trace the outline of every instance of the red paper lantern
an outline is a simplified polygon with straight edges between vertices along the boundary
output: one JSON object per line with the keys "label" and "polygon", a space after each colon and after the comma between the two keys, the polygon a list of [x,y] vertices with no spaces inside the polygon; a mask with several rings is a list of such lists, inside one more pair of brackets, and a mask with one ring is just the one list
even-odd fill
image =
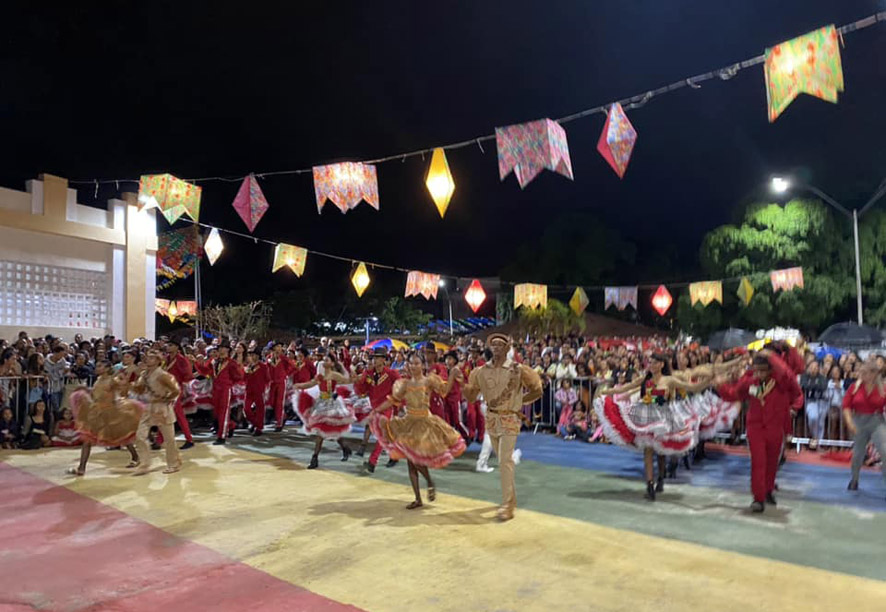
{"label": "red paper lantern", "polygon": [[672,297],[670,293],[664,285],[660,285],[652,298],[652,303],[653,307],[660,316],[664,316],[673,303]]}
{"label": "red paper lantern", "polygon": [[465,293],[465,300],[471,308],[475,314],[486,299],[486,294],[478,279],[474,279]]}

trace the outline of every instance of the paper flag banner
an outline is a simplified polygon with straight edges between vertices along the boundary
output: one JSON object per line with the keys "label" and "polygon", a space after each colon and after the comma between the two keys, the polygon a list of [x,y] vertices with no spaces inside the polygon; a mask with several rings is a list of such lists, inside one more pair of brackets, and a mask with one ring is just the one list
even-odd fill
{"label": "paper flag banner", "polygon": [[253,174],[246,177],[241,185],[232,205],[246,225],[250,233],[253,232],[257,224],[268,209],[269,206],[257,180]]}
{"label": "paper flag banner", "polygon": [[184,320],[195,317],[197,313],[197,305],[196,301],[173,301],[157,298],[155,300],[155,311],[159,314],[168,318],[171,323],[177,320]]}
{"label": "paper flag banner", "polygon": [[444,150],[441,148],[434,149],[425,182],[428,190],[437,208],[442,219],[444,217],[454,191],[455,185]]}
{"label": "paper flag banner", "polygon": [[217,229],[213,227],[204,244],[204,251],[210,264],[213,265],[221,254],[224,248],[224,246]]}
{"label": "paper flag banner", "polygon": [[514,308],[516,309],[522,306],[533,309],[540,308],[546,308],[547,304],[547,285],[525,283],[516,285],[514,289]]}
{"label": "paper flag banner", "polygon": [[351,276],[351,282],[358,296],[361,297],[370,284],[370,278],[364,262],[360,262],[356,269],[354,271]]}
{"label": "paper flag banner", "polygon": [[158,289],[164,289],[172,285],[176,280],[186,278],[192,274],[199,259],[202,254],[202,243],[197,225],[191,225],[184,228],[163,233],[158,238],[157,265],[156,263],[157,274],[168,280],[158,283]]}
{"label": "paper flag banner", "polygon": [[436,299],[440,280],[440,275],[415,271],[409,271],[407,278],[405,297],[409,297],[421,295],[426,299]]}
{"label": "paper flag banner", "polygon": [[764,71],[767,95],[769,120],[772,123],[800,93],[805,93],[833,103],[837,102],[839,92],[844,91],[844,83],[838,35],[834,26],[830,25],[767,49],[764,58]]}
{"label": "paper flag banner", "polygon": [[707,281],[689,284],[690,297],[691,305],[695,305],[697,302],[701,302],[703,306],[707,306],[713,301],[718,301],[721,305],[723,301],[722,288],[722,281]]}
{"label": "paper flag banner", "polygon": [[629,287],[604,287],[604,309],[608,309],[612,305],[616,306],[617,310],[622,311],[629,305],[633,306],[634,310],[637,311],[638,297],[638,290],[636,286]]}
{"label": "paper flag banner", "polygon": [[522,190],[545,168],[556,172],[572,180],[573,174],[565,130],[557,123],[549,119],[544,119],[495,129],[498,155],[500,178],[502,182],[512,170]]}
{"label": "paper flag banner", "polygon": [[468,288],[465,293],[465,300],[471,308],[474,313],[476,313],[482,305],[486,298],[486,293],[478,279],[474,279]]}
{"label": "paper flag banner", "polygon": [[741,301],[746,306],[748,306],[754,294],[754,289],[747,277],[743,277],[740,282],[737,292],[737,295]]}
{"label": "paper flag banner", "polygon": [[627,117],[619,103],[615,103],[611,106],[597,145],[597,150],[610,165],[619,177],[623,178],[631,156],[637,137],[637,133]]}
{"label": "paper flag banner", "polygon": [[352,162],[341,163],[314,167],[313,172],[314,185],[318,212],[322,212],[323,206],[328,198],[343,213],[356,207],[361,201],[365,201],[377,210],[379,209],[379,199],[376,169],[374,165]]}
{"label": "paper flag banner", "polygon": [[672,304],[673,300],[671,294],[664,285],[660,285],[652,298],[652,303],[653,307],[660,316],[664,316]]}
{"label": "paper flag banner", "polygon": [[589,304],[588,296],[582,287],[577,287],[569,302],[570,307],[577,315],[581,315],[586,309]]}
{"label": "paper flag banner", "polygon": [[200,203],[202,188],[177,178],[169,174],[162,174],[158,175],[144,175],[140,177],[138,199],[140,209],[158,207],[168,223],[173,224],[185,213],[196,223],[199,219]]}
{"label": "paper flag banner", "polygon": [[770,272],[770,278],[772,286],[774,292],[780,290],[789,291],[796,287],[803,288],[804,284],[803,270],[802,267],[795,267],[781,270],[775,270]]}
{"label": "paper flag banner", "polygon": [[307,250],[303,248],[287,244],[281,243],[275,247],[274,259],[271,272],[275,272],[285,266],[289,267],[299,278],[303,274],[306,262]]}

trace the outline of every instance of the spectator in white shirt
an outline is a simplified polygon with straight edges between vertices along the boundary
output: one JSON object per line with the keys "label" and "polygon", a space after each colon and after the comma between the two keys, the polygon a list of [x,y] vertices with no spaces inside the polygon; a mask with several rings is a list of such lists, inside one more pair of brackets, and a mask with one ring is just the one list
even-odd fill
{"label": "spectator in white shirt", "polygon": [[578,377],[575,366],[572,361],[572,356],[568,353],[564,353],[562,360],[557,366],[555,378],[558,380],[565,378],[573,379]]}

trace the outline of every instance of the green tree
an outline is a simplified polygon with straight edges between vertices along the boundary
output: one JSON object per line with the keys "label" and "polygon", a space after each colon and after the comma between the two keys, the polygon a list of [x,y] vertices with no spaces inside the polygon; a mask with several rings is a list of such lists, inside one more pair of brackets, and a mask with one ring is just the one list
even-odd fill
{"label": "green tree", "polygon": [[385,303],[379,318],[388,333],[416,333],[420,327],[427,324],[431,320],[431,315],[426,313],[415,307],[403,298],[398,296],[389,298]]}
{"label": "green tree", "polygon": [[865,323],[872,325],[883,325],[886,321],[886,256],[886,213],[879,210],[872,210],[859,221],[859,242]]}
{"label": "green tree", "polygon": [[547,334],[562,335],[575,331],[583,331],[585,327],[584,317],[576,314],[565,304],[555,299],[548,299],[546,308],[532,309],[524,307],[519,309],[519,327],[522,333],[529,333],[535,335],[543,335]]}
{"label": "green tree", "polygon": [[272,310],[270,305],[261,301],[221,306],[217,305],[211,305],[200,310],[198,317],[200,328],[208,331],[215,336],[232,339],[263,341],[267,339],[268,331]]}

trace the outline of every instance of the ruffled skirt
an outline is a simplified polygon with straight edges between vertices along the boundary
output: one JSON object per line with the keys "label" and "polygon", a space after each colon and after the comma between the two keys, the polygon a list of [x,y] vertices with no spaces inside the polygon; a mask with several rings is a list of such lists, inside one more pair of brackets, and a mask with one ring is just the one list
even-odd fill
{"label": "ruffled skirt", "polygon": [[728,401],[708,390],[691,398],[700,419],[699,428],[699,440],[710,440],[718,433],[730,430],[735,420],[741,412],[741,403]]}
{"label": "ruffled skirt", "polygon": [[310,435],[316,435],[329,439],[337,439],[350,430],[352,424],[355,420],[354,414],[339,397],[313,399],[307,394],[300,394],[297,406],[297,412],[304,424],[305,432]]}
{"label": "ruffled skirt", "polygon": [[613,396],[603,396],[594,400],[594,408],[607,438],[618,445],[641,450],[652,448],[657,454],[670,455],[682,455],[696,446],[699,439],[700,418],[691,399],[676,401],[661,405],[657,404],[635,403]]}
{"label": "ruffled skirt", "polygon": [[463,437],[453,428],[440,418],[429,413],[425,415],[408,414],[404,417],[389,418],[378,413],[369,420],[371,431],[393,460],[404,458],[415,464],[432,468],[443,468],[464,452],[466,447]]}
{"label": "ruffled skirt", "polygon": [[351,409],[355,417],[355,423],[359,425],[364,425],[370,416],[372,409],[371,403],[368,397],[361,397],[353,395],[343,401]]}
{"label": "ruffled skirt", "polygon": [[76,426],[84,443],[106,446],[121,446],[131,444],[135,439],[136,432],[145,409],[141,402],[131,399],[117,399],[110,405],[96,404],[88,390],[80,389],[73,392],[70,399],[70,404],[75,417]]}

